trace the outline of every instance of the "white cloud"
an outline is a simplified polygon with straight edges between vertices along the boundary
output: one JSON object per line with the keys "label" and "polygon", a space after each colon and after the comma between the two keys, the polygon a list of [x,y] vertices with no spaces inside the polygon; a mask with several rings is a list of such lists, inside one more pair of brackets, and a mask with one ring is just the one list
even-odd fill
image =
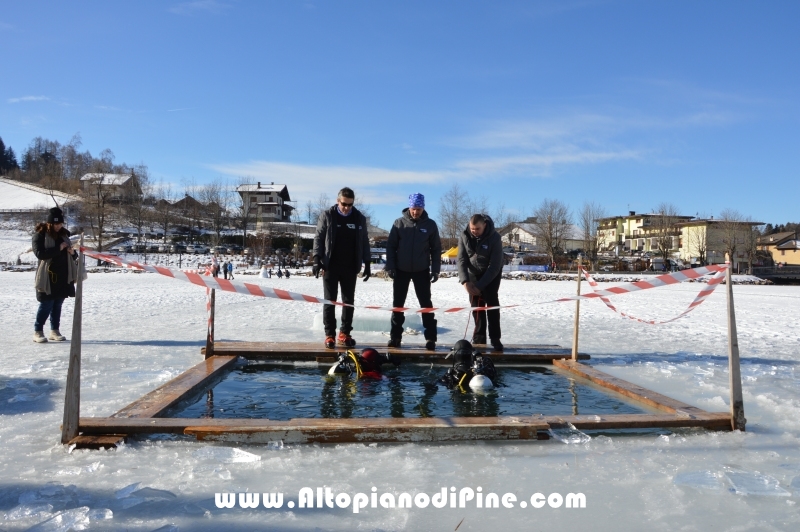
{"label": "white cloud", "polygon": [[19,103],[23,102],[44,101],[49,101],[51,98],[44,96],[22,96],[24,97],[11,98],[7,99],[8,103]]}
{"label": "white cloud", "polygon": [[390,198],[380,192],[380,186],[420,183],[429,184],[443,180],[454,175],[452,171],[426,171],[398,170],[374,167],[354,166],[324,166],[306,165],[269,161],[252,161],[243,163],[209,165],[216,171],[232,177],[245,177],[253,181],[284,183],[292,183],[292,192],[301,197],[316,197],[322,192],[334,192],[343,186],[348,186],[356,190],[359,195],[371,198],[370,203],[380,204],[397,201],[395,197]]}

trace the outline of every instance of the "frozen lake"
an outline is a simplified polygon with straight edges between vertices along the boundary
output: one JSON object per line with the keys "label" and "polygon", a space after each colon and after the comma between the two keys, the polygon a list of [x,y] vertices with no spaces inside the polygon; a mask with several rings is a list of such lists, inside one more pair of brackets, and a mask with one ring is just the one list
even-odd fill
{"label": "frozen lake", "polygon": [[[69,528],[104,530],[426,530],[505,530],[540,528],[619,530],[798,530],[800,524],[800,372],[800,287],[735,286],[747,433],[718,433],[689,430],[657,434],[555,438],[545,442],[307,446],[221,446],[171,436],[133,441],[116,451],[68,451],[59,442],[69,343],[36,345],[31,340],[34,311],[33,273],[0,272],[0,299],[4,310],[0,330],[6,349],[0,360],[0,511],[4,530],[65,530]],[[198,362],[205,333],[204,290],[154,274],[97,273],[85,283],[82,409],[83,416],[107,416]],[[727,411],[728,385],[724,286],[695,311],[671,324],[652,326],[621,318],[598,301],[582,303],[581,349],[598,369],[710,411]],[[477,508],[474,500],[462,508],[365,508],[355,515],[351,508],[339,508],[217,509],[215,493],[282,492],[287,502],[297,502],[301,487],[326,487],[337,493],[433,493],[452,488],[513,495],[528,502],[533,493],[584,493],[587,508]],[[314,326],[316,305],[217,293],[217,340],[284,341],[323,341]],[[574,303],[535,304],[574,293],[574,282],[503,281],[500,303],[523,305],[502,313],[503,342],[570,345]],[[682,311],[703,285],[684,284],[613,298],[619,309],[644,318],[666,319]],[[356,304],[389,305],[392,285],[375,278],[357,285]],[[284,280],[247,277],[247,281],[322,296],[321,280],[299,277]],[[433,284],[433,302],[442,306],[464,305],[467,295],[453,278]],[[439,315],[440,344],[451,344],[463,336],[467,314]],[[359,344],[385,344],[387,337],[378,332],[358,332]],[[70,337],[73,300],[67,300],[61,331]],[[355,314],[371,321],[377,311],[357,310]],[[406,342],[423,342],[419,335]]]}

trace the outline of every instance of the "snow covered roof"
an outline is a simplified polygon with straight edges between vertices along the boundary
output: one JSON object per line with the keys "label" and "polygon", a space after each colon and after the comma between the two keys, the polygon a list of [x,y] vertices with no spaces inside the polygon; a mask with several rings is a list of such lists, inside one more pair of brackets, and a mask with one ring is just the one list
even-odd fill
{"label": "snow covered roof", "polygon": [[55,206],[53,199],[61,206],[65,204],[80,201],[79,197],[54,190],[51,198],[50,190],[41,187],[4,178],[0,178],[0,210],[19,211],[34,211],[48,209]]}
{"label": "snow covered roof", "polygon": [[286,201],[290,201],[290,199],[287,186],[285,184],[265,183],[258,182],[255,184],[245,184],[239,185],[236,189],[240,194],[244,192],[257,193],[263,193],[267,194],[273,192],[279,195]]}
{"label": "snow covered roof", "polygon": [[132,174],[120,174],[98,173],[86,173],[81,179],[81,181],[100,181],[100,185],[122,185],[128,182],[132,178]]}

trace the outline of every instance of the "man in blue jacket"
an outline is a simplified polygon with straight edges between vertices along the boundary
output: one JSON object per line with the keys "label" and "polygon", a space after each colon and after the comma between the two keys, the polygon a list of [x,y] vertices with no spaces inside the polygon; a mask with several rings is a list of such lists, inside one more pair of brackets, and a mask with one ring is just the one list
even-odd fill
{"label": "man in blue jacket", "polygon": [[[469,295],[471,307],[488,306],[499,306],[499,299],[498,295],[504,261],[502,249],[502,239],[495,229],[494,224],[490,217],[484,214],[474,214],[459,239],[457,258],[459,281],[465,288]],[[499,309],[485,311],[473,311],[475,327],[471,344],[486,344],[486,334],[487,320],[491,344],[495,351],[503,351],[503,346],[501,342],[500,315]]]}
{"label": "man in blue jacket", "polygon": [[[390,231],[387,244],[387,258],[385,271],[393,280],[393,307],[403,307],[406,301],[409,285],[413,281],[417,298],[422,308],[432,308],[431,293],[431,284],[438,280],[441,263],[441,243],[437,224],[428,215],[424,208],[424,196],[418,193],[409,195],[409,207],[403,210],[403,215],[395,221]],[[422,320],[425,331],[426,349],[434,351],[437,338],[437,324],[434,313],[422,313]],[[389,347],[400,347],[405,317],[403,312],[392,312]]]}
{"label": "man in blue jacket", "polygon": [[[339,191],[336,204],[320,214],[317,225],[312,253],[314,260],[312,270],[316,278],[324,270],[323,281],[324,298],[333,301],[337,300],[339,287],[341,287],[342,303],[353,304],[357,276],[363,263],[364,267],[363,281],[367,281],[370,276],[370,254],[367,221],[364,215],[354,207],[354,191],[346,186]],[[342,310],[342,322],[339,334],[336,336],[336,321],[334,305],[323,305],[323,322],[326,336],[325,347],[332,350],[337,344],[347,347],[353,347],[357,344],[350,334],[352,330],[353,307],[345,306]],[[278,275],[282,275],[279,268]]]}

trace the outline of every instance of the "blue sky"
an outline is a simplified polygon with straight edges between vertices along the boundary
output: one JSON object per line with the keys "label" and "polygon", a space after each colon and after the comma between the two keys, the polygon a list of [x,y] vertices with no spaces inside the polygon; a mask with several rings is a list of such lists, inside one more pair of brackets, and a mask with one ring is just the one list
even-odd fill
{"label": "blue sky", "polygon": [[148,164],[153,179],[178,184],[191,177],[199,183],[222,177],[234,183],[241,177],[285,183],[299,205],[347,185],[372,206],[382,226],[387,227],[405,205],[408,193],[423,192],[435,217],[440,195],[456,181],[473,194],[525,217],[545,198],[562,200],[577,211],[585,201],[596,201],[610,214],[650,211],[662,202],[673,202],[683,214],[714,215],[729,207],[764,222],[798,221],[800,10],[799,2],[688,2],[610,1],[497,2],[258,2],[205,0],[184,2],[4,2],[0,15],[0,48],[3,72],[0,87],[0,137],[19,154],[36,135],[66,143],[77,132],[93,156],[110,147],[119,162]]}

